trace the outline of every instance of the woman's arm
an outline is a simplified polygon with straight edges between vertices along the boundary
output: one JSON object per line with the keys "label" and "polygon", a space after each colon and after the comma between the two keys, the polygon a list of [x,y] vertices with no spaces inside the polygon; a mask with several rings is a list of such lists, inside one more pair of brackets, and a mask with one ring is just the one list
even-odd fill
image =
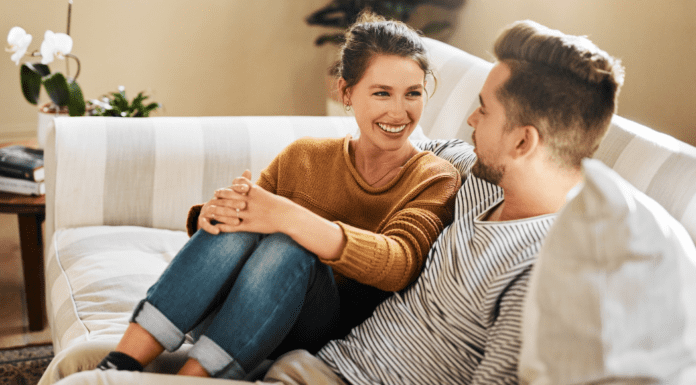
{"label": "woman's arm", "polygon": [[[199,227],[211,233],[244,231],[268,234],[279,232],[285,233],[302,246],[322,259],[330,260],[337,259],[346,244],[342,229],[338,225],[283,197],[269,192],[250,181],[251,175],[248,169],[241,177],[235,178],[231,187],[217,190],[213,199],[204,205],[198,218]],[[210,224],[212,220],[217,221],[215,225]]]}
{"label": "woman's arm", "polygon": [[398,212],[376,233],[360,229],[343,223],[339,223],[346,238],[346,245],[338,259],[332,261],[322,260],[339,274],[385,291],[397,291],[404,288],[419,276],[430,249],[439,235],[453,218],[454,199],[460,185],[459,174],[450,178],[444,178],[433,184]]}

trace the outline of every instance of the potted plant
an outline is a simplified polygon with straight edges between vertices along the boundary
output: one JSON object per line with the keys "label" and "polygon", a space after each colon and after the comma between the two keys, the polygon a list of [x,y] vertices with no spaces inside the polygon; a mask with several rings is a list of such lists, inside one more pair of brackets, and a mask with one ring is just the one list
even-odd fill
{"label": "potted plant", "polygon": [[89,102],[91,106],[90,111],[91,116],[131,117],[148,117],[151,112],[162,106],[158,103],[154,102],[147,104],[142,103],[150,96],[145,96],[144,92],[140,92],[130,103],[128,100],[125,91],[125,87],[120,86],[117,91],[108,96],[104,96],[101,100],[94,99]]}
{"label": "potted plant", "polygon": [[[39,49],[27,54],[28,48],[32,41],[32,35],[28,34],[23,28],[16,26],[9,31],[7,39],[10,46],[7,51],[12,52],[11,60],[19,65],[22,57],[41,57],[40,61],[22,63],[20,70],[20,80],[22,92],[26,100],[33,105],[38,105],[41,89],[45,89],[51,101],[39,107],[37,131],[38,147],[44,147],[48,129],[54,117],[59,115],[80,116],[85,114],[86,106],[82,91],[76,80],[80,72],[80,61],[75,55],[71,54],[73,43],[70,33],[70,23],[72,0],[70,0],[68,6],[68,20],[67,33],[58,33],[48,30],[44,33],[44,39]],[[56,57],[66,61],[66,70],[65,75],[60,72],[51,72],[48,64],[52,63]],[[76,64],[76,71],[74,76],[69,75],[68,59],[73,59]]]}
{"label": "potted plant", "polygon": [[[423,5],[428,5],[452,11],[462,6],[466,0],[333,0],[326,6],[312,13],[306,20],[308,24],[323,26],[341,29],[341,32],[322,34],[314,43],[319,46],[326,43],[339,44],[344,43],[344,30],[354,23],[360,13],[365,9],[369,8],[374,12],[389,19],[397,20],[408,23],[416,8]],[[446,20],[434,20],[429,22],[420,29],[426,36],[439,33],[452,27],[451,23]]]}
{"label": "potted plant", "polygon": [[[70,0],[68,7],[68,24],[67,33],[55,33],[49,30],[45,32],[43,41],[39,49],[27,54],[28,48],[32,41],[32,36],[20,27],[13,27],[9,32],[7,40],[10,45],[9,51],[13,53],[10,59],[18,65],[22,56],[41,57],[41,61],[30,63],[23,63],[20,69],[20,77],[22,92],[26,100],[30,103],[36,105],[38,104],[41,88],[45,89],[51,100],[48,105],[41,108],[45,112],[68,112],[70,116],[79,116],[84,115],[86,107],[84,98],[81,89],[76,81],[80,71],[80,61],[76,56],[71,54],[73,43],[72,39],[69,35],[72,0]],[[52,73],[48,65],[53,62],[55,58],[66,60],[66,76],[60,72]],[[76,71],[74,76],[69,76],[68,71],[67,59],[73,59],[76,63]]]}

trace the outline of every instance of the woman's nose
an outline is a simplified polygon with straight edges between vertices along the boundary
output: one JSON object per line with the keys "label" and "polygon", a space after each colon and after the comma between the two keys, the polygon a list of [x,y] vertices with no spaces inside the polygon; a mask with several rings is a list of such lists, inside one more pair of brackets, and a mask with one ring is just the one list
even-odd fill
{"label": "woman's nose", "polygon": [[397,98],[393,98],[390,104],[389,111],[394,115],[398,116],[402,114],[406,111],[406,107],[405,100],[402,98],[395,97]]}

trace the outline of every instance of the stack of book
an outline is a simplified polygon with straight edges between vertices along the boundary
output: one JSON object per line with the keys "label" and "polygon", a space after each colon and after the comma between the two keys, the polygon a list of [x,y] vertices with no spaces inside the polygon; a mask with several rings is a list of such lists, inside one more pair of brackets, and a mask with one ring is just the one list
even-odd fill
{"label": "stack of book", "polygon": [[14,145],[0,148],[0,191],[8,192],[25,195],[41,195],[45,194],[44,172],[44,163],[43,150],[31,148],[21,145]]}

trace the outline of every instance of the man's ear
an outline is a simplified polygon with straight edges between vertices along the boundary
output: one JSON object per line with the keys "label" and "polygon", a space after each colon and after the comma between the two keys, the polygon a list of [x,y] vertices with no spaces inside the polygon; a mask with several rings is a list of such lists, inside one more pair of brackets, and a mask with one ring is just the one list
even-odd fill
{"label": "man's ear", "polygon": [[527,125],[525,126],[520,126],[515,128],[513,134],[515,147],[514,152],[516,157],[522,157],[533,153],[540,144],[541,139],[537,128],[531,125]]}

